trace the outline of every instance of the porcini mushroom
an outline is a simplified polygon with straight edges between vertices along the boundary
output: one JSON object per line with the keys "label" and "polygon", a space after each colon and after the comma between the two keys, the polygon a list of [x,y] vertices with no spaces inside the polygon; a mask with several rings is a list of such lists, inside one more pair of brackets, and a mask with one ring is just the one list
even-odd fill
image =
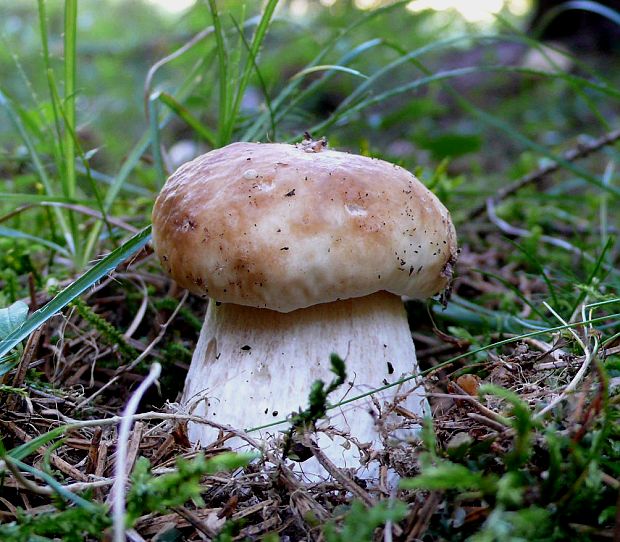
{"label": "porcini mushroom", "polygon": [[[210,299],[202,331],[187,376],[182,403],[196,406],[192,413],[241,429],[262,426],[306,406],[309,390],[315,380],[331,381],[329,354],[336,353],[346,361],[348,381],[332,403],[418,373],[415,351],[401,297],[425,298],[441,292],[449,282],[456,257],[456,234],[448,211],[430,191],[405,169],[384,161],[325,148],[324,142],[310,140],[297,145],[280,144],[236,143],[211,151],[184,165],[169,178],[156,201],[153,213],[153,242],[163,267],[181,286]],[[426,402],[421,380],[414,378],[404,384],[328,412],[328,418],[321,425],[332,427],[332,435],[321,433],[317,443],[337,466],[360,467],[360,456],[370,457],[346,440],[380,451],[384,439],[397,432],[396,411],[424,415]],[[218,434],[207,425],[189,424],[189,439],[206,445]],[[259,431],[264,440],[278,434],[279,427]],[[396,402],[399,408],[388,414],[387,404]]]}

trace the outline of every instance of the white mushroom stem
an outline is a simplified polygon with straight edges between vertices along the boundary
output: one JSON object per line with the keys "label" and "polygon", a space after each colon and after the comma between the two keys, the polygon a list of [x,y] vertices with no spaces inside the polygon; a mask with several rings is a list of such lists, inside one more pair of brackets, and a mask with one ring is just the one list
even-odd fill
{"label": "white mushroom stem", "polygon": [[[321,378],[327,385],[335,377],[330,370],[330,354],[335,353],[345,360],[348,381],[328,398],[331,405],[419,372],[415,352],[402,300],[397,296],[382,291],[369,296],[318,305],[285,313],[230,304],[210,303],[198,344],[189,369],[182,401],[193,413],[239,429],[248,429],[266,425],[308,406],[308,395],[313,382]],[[410,417],[397,414],[392,407],[397,404],[400,412],[408,412],[420,417],[427,414],[427,404],[420,380],[414,378],[405,383],[329,411],[328,418],[318,423],[317,441],[324,453],[339,467],[360,468],[360,448],[343,438],[342,433],[350,435],[354,443],[369,444],[373,451],[381,451],[387,438],[405,438],[420,427]],[[215,440],[217,432],[205,425],[189,424],[190,441],[207,445]],[[281,438],[288,425],[282,425],[257,431],[254,436],[266,440]],[[317,463],[311,460],[301,463],[301,470],[310,475],[324,473]],[[341,436],[330,435],[329,425]],[[375,474],[378,469],[366,465]]]}

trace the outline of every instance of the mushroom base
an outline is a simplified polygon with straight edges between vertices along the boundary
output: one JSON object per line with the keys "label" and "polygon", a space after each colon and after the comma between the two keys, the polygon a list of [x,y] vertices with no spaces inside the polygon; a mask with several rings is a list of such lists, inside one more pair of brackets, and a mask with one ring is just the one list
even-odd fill
{"label": "mushroom base", "polygon": [[[329,403],[334,404],[418,373],[415,351],[402,301],[399,297],[384,291],[369,296],[320,305],[285,313],[230,304],[210,304],[186,381],[182,402],[188,411],[212,421],[243,430],[270,424],[308,406],[308,395],[313,382],[319,379],[329,384],[335,377],[330,370],[330,354],[335,353],[345,360],[347,375],[346,383],[328,397]],[[315,439],[326,456],[338,467],[356,468],[358,476],[370,478],[378,474],[383,450],[418,434],[421,417],[429,413],[421,380],[414,378],[399,385],[328,411],[327,418],[318,421]],[[249,435],[271,447],[281,445],[288,424],[283,424],[253,431]],[[192,442],[207,446],[216,439],[218,431],[204,424],[190,423],[187,431]],[[313,457],[299,464],[299,469],[311,477],[324,475],[325,471]],[[240,438],[225,442],[234,448],[244,446]]]}

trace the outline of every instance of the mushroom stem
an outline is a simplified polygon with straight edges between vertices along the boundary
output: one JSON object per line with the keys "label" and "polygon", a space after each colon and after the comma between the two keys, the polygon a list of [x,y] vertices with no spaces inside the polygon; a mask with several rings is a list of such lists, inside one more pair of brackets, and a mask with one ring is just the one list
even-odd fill
{"label": "mushroom stem", "polygon": [[[182,400],[196,415],[240,429],[247,429],[265,425],[284,418],[308,405],[308,395],[313,382],[320,379],[327,383],[335,377],[330,370],[330,353],[336,353],[345,360],[347,373],[346,383],[329,397],[331,405],[418,372],[418,365],[405,311],[400,297],[384,292],[367,296],[318,305],[285,313],[231,304],[210,303],[200,337],[189,369]],[[328,417],[318,423],[317,441],[324,453],[339,467],[360,467],[360,458],[378,457],[373,451],[381,452],[387,439],[404,437],[419,429],[419,419],[405,418],[394,412],[394,405],[419,417],[428,413],[423,387],[417,378],[402,384],[340,407],[328,410]],[[189,424],[189,440],[207,445],[217,437],[217,431],[201,424]],[[280,439],[286,424],[257,431],[263,440]],[[311,461],[300,463],[305,474],[325,472]],[[361,465],[375,473],[377,468]]]}

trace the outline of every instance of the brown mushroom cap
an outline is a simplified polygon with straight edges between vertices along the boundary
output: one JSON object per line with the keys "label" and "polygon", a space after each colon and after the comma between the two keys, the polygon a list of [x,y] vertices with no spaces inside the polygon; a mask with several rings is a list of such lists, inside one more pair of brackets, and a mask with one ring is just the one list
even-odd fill
{"label": "brown mushroom cap", "polygon": [[383,290],[399,295],[422,298],[436,294],[447,286],[456,256],[456,234],[448,211],[432,193],[409,172],[400,167],[381,160],[306,145],[235,143],[203,155],[180,167],[167,181],[156,201],[153,213],[153,237],[156,251],[164,268],[181,286],[219,301],[264,308],[285,312],[317,304],[366,295]]}

